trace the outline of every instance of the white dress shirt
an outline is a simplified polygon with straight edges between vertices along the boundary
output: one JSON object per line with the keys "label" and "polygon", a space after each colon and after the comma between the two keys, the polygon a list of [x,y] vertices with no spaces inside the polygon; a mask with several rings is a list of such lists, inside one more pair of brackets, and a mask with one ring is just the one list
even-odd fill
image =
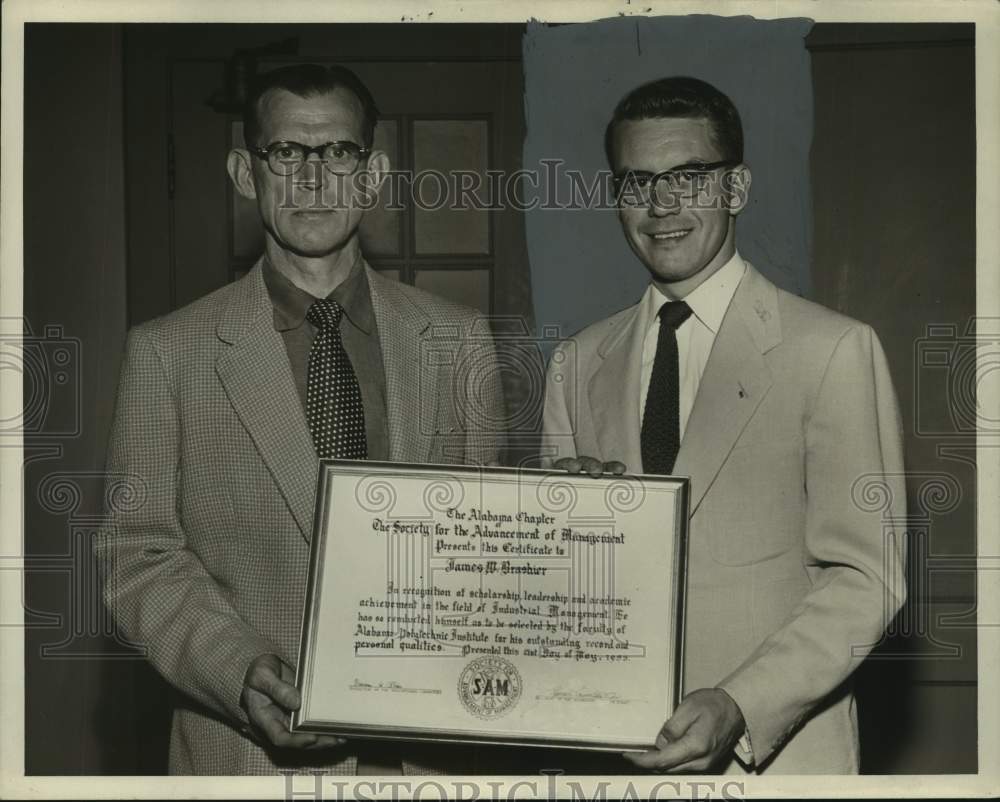
{"label": "white dress shirt", "polygon": [[685,301],[693,313],[677,330],[680,392],[679,396],[680,436],[683,438],[700,382],[719,328],[737,287],[745,274],[746,264],[737,252],[726,264],[684,298],[670,298],[651,282],[640,302],[639,324],[645,331],[640,371],[639,420],[643,420],[649,385],[656,353],[660,324],[658,313],[664,302],[679,300]]}

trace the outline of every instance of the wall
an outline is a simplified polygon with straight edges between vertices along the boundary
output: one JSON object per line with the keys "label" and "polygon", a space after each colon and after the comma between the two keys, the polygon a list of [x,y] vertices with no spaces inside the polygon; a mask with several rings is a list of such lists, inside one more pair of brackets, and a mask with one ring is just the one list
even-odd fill
{"label": "wall", "polygon": [[[971,347],[961,341],[975,310],[975,73],[972,25],[817,25],[808,41],[812,56],[816,119],[812,160],[814,223],[813,284],[817,301],[874,325],[885,348],[900,402],[904,425],[910,536],[910,598],[889,639],[864,666],[858,678],[864,770],[870,773],[976,771],[977,717],[975,582],[976,526],[974,437],[963,429],[962,412],[974,407],[973,375],[960,369],[971,364]],[[930,351],[941,355],[945,366],[928,359]]]}
{"label": "wall", "polygon": [[26,375],[25,406],[39,403],[44,426],[25,435],[25,551],[29,567],[25,591],[29,625],[25,635],[26,723],[26,772],[31,773],[101,772],[111,743],[105,683],[115,670],[101,658],[110,654],[102,611],[94,605],[96,593],[88,542],[102,501],[101,477],[125,328],[125,205],[123,179],[121,29],[113,25],[28,25],[25,33],[24,274],[24,316],[39,343],[35,351],[47,367]]}
{"label": "wall", "polygon": [[525,213],[537,325],[555,327],[566,336],[637,301],[650,276],[624,240],[613,203],[598,209],[579,192],[574,199],[569,178],[550,179],[543,160],[560,159],[562,172],[579,171],[589,186],[599,172],[609,171],[604,151],[604,131],[614,107],[632,88],[667,75],[689,75],[708,81],[730,97],[740,113],[744,131],[744,159],[754,175],[748,204],[738,220],[737,243],[742,255],[778,286],[800,293],[809,291],[809,153],[813,118],[809,56],[802,43],[813,22],[806,19],[757,20],[751,17],[692,16],[617,18],[580,25],[531,25],[525,38],[525,78],[528,125],[524,163],[541,174],[540,204]]}

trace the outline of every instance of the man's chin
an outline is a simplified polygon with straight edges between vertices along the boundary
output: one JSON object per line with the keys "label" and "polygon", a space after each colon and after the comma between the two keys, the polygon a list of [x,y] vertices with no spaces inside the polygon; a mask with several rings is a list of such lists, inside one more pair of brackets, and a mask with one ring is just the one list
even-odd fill
{"label": "man's chin", "polygon": [[321,247],[314,246],[302,247],[286,247],[285,250],[297,256],[306,258],[317,259],[329,256],[335,253],[343,248],[344,243],[339,243],[341,244]]}
{"label": "man's chin", "polygon": [[684,281],[699,271],[696,269],[692,269],[685,265],[675,265],[653,262],[646,265],[651,276],[655,281],[667,284]]}
{"label": "man's chin", "polygon": [[332,237],[328,238],[307,239],[299,238],[292,240],[286,240],[280,243],[282,249],[299,257],[316,259],[329,256],[341,250],[347,245],[351,238]]}

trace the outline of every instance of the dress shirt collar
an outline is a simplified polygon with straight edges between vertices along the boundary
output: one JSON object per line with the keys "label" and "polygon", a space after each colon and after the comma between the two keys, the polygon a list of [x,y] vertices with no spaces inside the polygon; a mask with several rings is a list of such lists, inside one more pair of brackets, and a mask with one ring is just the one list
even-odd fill
{"label": "dress shirt collar", "polygon": [[[681,300],[685,301],[691,309],[694,316],[698,318],[713,334],[717,334],[732,298],[746,270],[746,264],[737,251],[732,258],[721,268]],[[653,282],[648,287],[644,301],[646,302],[650,326],[657,318],[657,314],[664,301],[678,300],[666,296]]]}
{"label": "dress shirt collar", "polygon": [[[265,256],[262,267],[264,280],[274,311],[274,325],[276,330],[285,331],[298,328],[302,324],[311,305],[316,299],[313,295],[297,286],[269,262]],[[364,258],[359,254],[346,279],[327,296],[340,304],[350,322],[367,334],[372,332],[374,325],[374,316]]]}

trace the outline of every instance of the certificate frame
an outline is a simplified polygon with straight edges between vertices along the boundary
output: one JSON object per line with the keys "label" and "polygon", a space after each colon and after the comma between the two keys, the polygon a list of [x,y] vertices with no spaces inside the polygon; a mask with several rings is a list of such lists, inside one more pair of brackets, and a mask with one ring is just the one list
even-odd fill
{"label": "certificate frame", "polygon": [[[291,716],[291,730],[379,740],[469,743],[520,746],[539,746],[598,751],[628,751],[653,747],[658,730],[679,702],[683,691],[684,630],[687,575],[689,515],[689,478],[635,474],[594,477],[557,470],[344,460],[320,460],[307,589],[303,608],[300,644],[295,683],[303,703]],[[669,491],[660,495],[672,497],[670,515],[672,536],[665,549],[664,561],[676,572],[666,597],[665,664],[662,673],[663,709],[658,713],[656,726],[643,735],[607,737],[599,724],[582,736],[561,732],[531,732],[507,729],[502,719],[491,720],[482,726],[455,726],[426,705],[427,718],[418,724],[372,720],[364,711],[365,705],[342,705],[342,714],[315,714],[313,697],[319,694],[322,658],[317,654],[336,615],[324,601],[326,594],[338,592],[330,583],[336,571],[328,557],[337,546],[333,514],[353,502],[341,496],[335,499],[337,483],[371,481],[408,483],[440,481],[443,477],[460,482],[479,482],[480,486],[511,485],[534,487],[547,480],[557,487],[598,488],[640,488],[644,495],[649,488]],[[403,689],[398,683],[371,685],[356,679],[360,689],[381,691],[412,690],[411,699],[419,693],[440,694],[440,689]],[[521,694],[519,674],[515,668],[517,693]],[[356,483],[353,504],[358,503],[358,487]],[[400,660],[425,660],[423,655]],[[453,684],[449,677],[442,685]]]}

